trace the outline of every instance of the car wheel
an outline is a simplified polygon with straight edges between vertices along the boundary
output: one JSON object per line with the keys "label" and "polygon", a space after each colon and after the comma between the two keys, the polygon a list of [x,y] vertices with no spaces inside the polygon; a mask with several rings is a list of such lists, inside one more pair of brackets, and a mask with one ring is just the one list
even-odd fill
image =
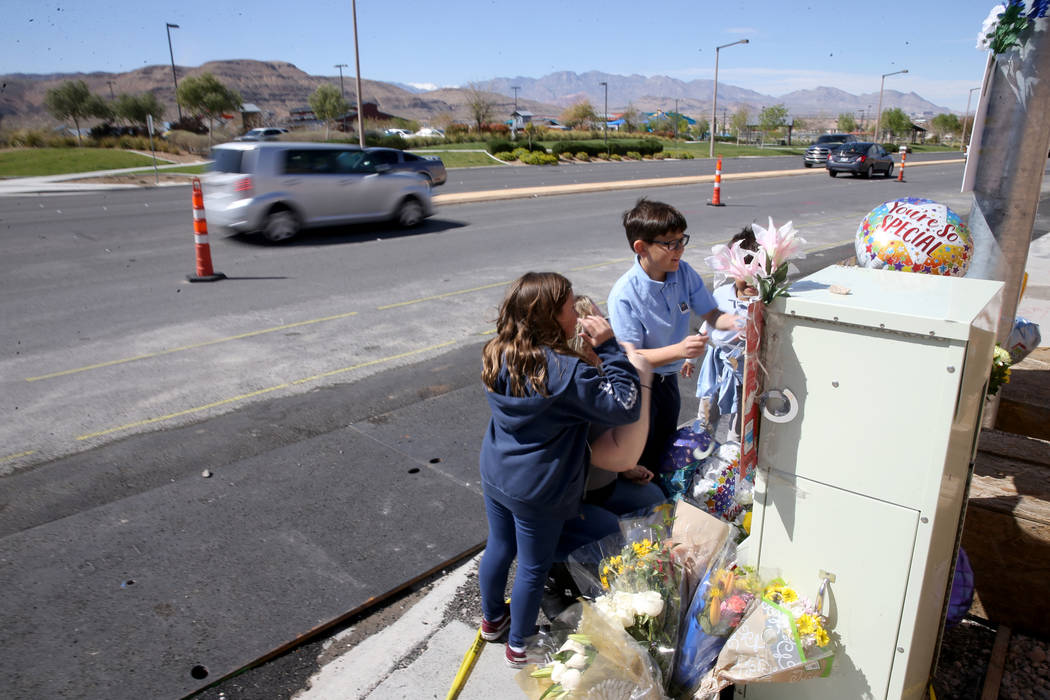
{"label": "car wheel", "polygon": [[411,228],[420,224],[424,217],[423,207],[417,199],[411,198],[407,198],[402,202],[398,211],[397,218],[399,225],[405,228]]}
{"label": "car wheel", "polygon": [[833,178],[837,176],[837,171],[828,169],[828,172],[829,176]]}
{"label": "car wheel", "polygon": [[884,177],[888,179],[892,177],[893,169],[893,164],[891,163],[886,170],[884,174]]}
{"label": "car wheel", "polygon": [[869,180],[872,174],[873,166],[869,166],[862,174],[862,177]]}
{"label": "car wheel", "polygon": [[804,167],[807,168],[813,167],[812,166],[812,164],[808,162],[804,162]]}
{"label": "car wheel", "polygon": [[298,219],[293,212],[285,209],[274,211],[268,215],[265,226],[262,233],[265,239],[273,243],[278,243],[286,241],[292,238],[299,232],[300,226]]}

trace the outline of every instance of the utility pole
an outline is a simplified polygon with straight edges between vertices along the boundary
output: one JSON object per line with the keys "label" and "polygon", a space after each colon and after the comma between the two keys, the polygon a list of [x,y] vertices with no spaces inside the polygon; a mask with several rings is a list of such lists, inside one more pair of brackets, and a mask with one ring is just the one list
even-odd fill
{"label": "utility pole", "polygon": [[[341,95],[345,101],[345,91],[344,86],[342,69],[349,66],[343,62],[339,64],[333,64],[339,71],[340,85]],[[345,133],[346,129],[346,115],[344,112],[343,119],[343,124],[342,128]]]}
{"label": "utility pole", "polygon": [[109,80],[106,81],[110,92],[111,100],[115,99],[113,88],[113,81]]}
{"label": "utility pole", "polygon": [[356,7],[356,0],[352,0],[355,57],[356,83],[357,120],[358,126],[359,144],[363,149],[365,145],[363,122],[362,94],[360,65],[359,56],[358,33]]}
{"label": "utility pole", "polygon": [[967,122],[972,96],[974,92],[980,90],[980,86],[969,89],[966,111],[964,114],[962,133],[962,142],[965,153],[968,149],[968,144],[966,136]]}
{"label": "utility pole", "polygon": [[518,91],[521,89],[520,86],[511,86],[511,88],[514,92],[514,111],[517,112],[518,108],[518,103],[517,99]]}
{"label": "utility pole", "polygon": [[599,85],[604,87],[605,94],[604,103],[603,126],[604,138],[607,151],[609,151],[608,138],[608,84],[605,80],[599,83]]}
{"label": "utility pole", "polygon": [[171,62],[172,73],[175,91],[175,96],[177,109],[180,123],[182,120],[181,106],[178,100],[177,92],[178,88],[171,38],[170,30],[173,28],[178,29],[179,25],[171,23],[166,23],[166,27],[169,46],[169,51]]}
{"label": "utility pole", "polygon": [[[714,77],[712,111],[712,123],[716,122],[717,110],[717,89],[718,79],[719,57],[721,49],[740,44],[748,44],[750,39],[742,39],[738,41],[716,47],[716,61]],[[709,157],[714,157],[714,130],[711,129],[710,134]]]}
{"label": "utility pole", "polygon": [[678,137],[678,103],[679,101],[676,97],[675,101],[674,118],[674,137],[676,141]]}
{"label": "utility pole", "polygon": [[895,75],[908,73],[907,68],[899,71],[883,74],[880,86],[879,100],[872,140],[874,142],[878,142],[878,133],[881,121],[881,115],[883,99],[883,91],[885,79],[887,77]]}

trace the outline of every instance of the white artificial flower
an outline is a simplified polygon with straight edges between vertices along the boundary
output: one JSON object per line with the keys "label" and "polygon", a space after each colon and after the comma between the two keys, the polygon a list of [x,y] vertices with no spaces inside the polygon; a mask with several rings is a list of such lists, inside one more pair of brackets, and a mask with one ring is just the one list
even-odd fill
{"label": "white artificial flower", "polygon": [[587,660],[586,655],[577,653],[570,657],[565,663],[566,666],[571,669],[579,669],[581,670],[587,667]]}
{"label": "white artificial flower", "polygon": [[567,670],[567,666],[563,662],[555,661],[552,666],[550,678],[553,683],[559,683]]}
{"label": "white artificial flower", "polygon": [[573,691],[579,686],[582,675],[581,671],[574,669],[567,669],[562,675],[559,682],[563,688],[568,691]]}
{"label": "white artificial flower", "polygon": [[586,647],[578,641],[569,638],[560,648],[559,651],[571,650],[576,654],[586,654]]}
{"label": "white artificial flower", "polygon": [[990,48],[989,34],[993,34],[998,25],[1000,17],[1007,10],[1005,5],[1000,4],[993,7],[984,22],[978,36],[977,49],[986,50]]}
{"label": "white artificial flower", "polygon": [[634,608],[638,614],[654,618],[658,617],[664,609],[664,602],[662,597],[657,591],[647,591],[642,593],[636,593],[634,596]]}

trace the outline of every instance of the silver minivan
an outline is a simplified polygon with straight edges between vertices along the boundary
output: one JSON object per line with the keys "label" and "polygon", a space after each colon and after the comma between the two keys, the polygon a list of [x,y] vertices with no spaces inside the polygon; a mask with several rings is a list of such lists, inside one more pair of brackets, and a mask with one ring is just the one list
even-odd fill
{"label": "silver minivan", "polygon": [[429,183],[419,173],[395,172],[387,164],[379,163],[365,151],[354,145],[298,142],[234,142],[215,146],[212,150],[213,163],[203,179],[205,214],[210,225],[231,231],[245,233],[260,232],[268,241],[279,242],[292,238],[303,228],[363,222],[394,220],[404,227],[416,226],[433,212]]}

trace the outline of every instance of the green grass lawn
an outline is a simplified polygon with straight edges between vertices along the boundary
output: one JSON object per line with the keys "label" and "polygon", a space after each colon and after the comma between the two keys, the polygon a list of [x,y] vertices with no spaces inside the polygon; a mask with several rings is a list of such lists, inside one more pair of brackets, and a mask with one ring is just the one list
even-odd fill
{"label": "green grass lawn", "polygon": [[[421,149],[420,156],[432,155],[440,157],[447,168],[452,168],[490,165],[499,165],[499,163],[484,153],[465,151],[457,148],[447,150],[437,147]],[[483,144],[477,144],[474,148],[483,148]]]}
{"label": "green grass lawn", "polygon": [[33,148],[29,149],[13,149],[0,151],[0,177],[15,177],[38,176],[126,168],[139,166],[152,165],[152,158],[120,150],[95,148]]}

